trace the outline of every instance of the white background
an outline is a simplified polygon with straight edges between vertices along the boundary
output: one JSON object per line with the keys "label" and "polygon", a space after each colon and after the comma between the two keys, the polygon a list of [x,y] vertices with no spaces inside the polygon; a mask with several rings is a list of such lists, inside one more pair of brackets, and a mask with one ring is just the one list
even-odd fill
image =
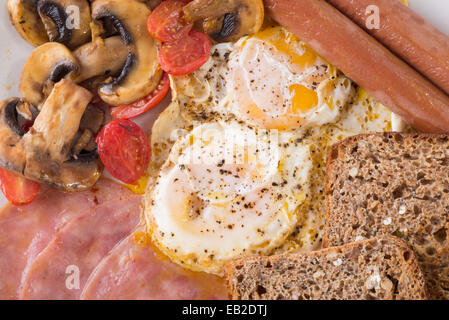
{"label": "white background", "polygon": [[[25,42],[17,33],[10,23],[9,20],[6,7],[6,0],[0,0],[3,4],[0,7],[0,100],[15,96],[19,96],[18,87],[18,83],[21,71],[24,64],[33,47]],[[409,0],[410,6],[412,8],[442,31],[449,35],[449,0]],[[167,98],[165,103],[138,120],[138,123],[149,132],[155,117],[168,102]],[[0,192],[0,207],[7,202],[4,197]]]}

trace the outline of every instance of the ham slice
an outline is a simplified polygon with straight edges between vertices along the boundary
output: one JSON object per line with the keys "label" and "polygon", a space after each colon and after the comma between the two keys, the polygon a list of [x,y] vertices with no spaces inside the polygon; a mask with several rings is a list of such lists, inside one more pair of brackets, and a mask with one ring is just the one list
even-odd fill
{"label": "ham slice", "polygon": [[91,190],[73,194],[68,194],[47,188],[43,190],[32,204],[21,207],[9,205],[3,208],[0,215],[0,299],[18,299],[17,294],[21,281],[23,271],[47,245],[61,228],[74,219],[112,200],[120,199],[124,201],[137,197],[125,188],[109,180],[104,179],[99,181]]}
{"label": "ham slice", "polygon": [[140,220],[141,214],[141,196],[134,196],[125,201],[117,199],[91,209],[87,214],[75,218],[62,229],[24,272],[20,299],[78,299],[86,281],[93,270],[115,245],[130,234],[136,227]]}
{"label": "ham slice", "polygon": [[[111,181],[101,179],[92,190],[73,194],[67,194],[46,188],[31,205],[23,207],[6,206],[0,214],[0,299],[78,299],[82,293],[82,299],[227,299],[226,290],[222,279],[208,274],[192,272],[174,264],[152,247],[141,227],[133,233],[141,218],[141,197],[133,194],[125,188]],[[73,280],[79,273],[79,283]]]}
{"label": "ham slice", "polygon": [[124,240],[103,260],[90,277],[81,296],[82,299],[100,299],[108,300],[117,299],[148,300],[155,299],[159,300],[182,299],[226,299],[227,295],[223,280],[217,277],[203,273],[197,273],[186,270],[179,266],[172,263],[148,243],[142,226],[137,231]]}

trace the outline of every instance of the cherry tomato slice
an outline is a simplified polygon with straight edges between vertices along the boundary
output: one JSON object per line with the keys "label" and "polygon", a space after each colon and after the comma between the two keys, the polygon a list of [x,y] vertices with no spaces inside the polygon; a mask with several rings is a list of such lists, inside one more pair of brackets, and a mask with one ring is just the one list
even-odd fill
{"label": "cherry tomato slice", "polygon": [[179,0],[166,0],[156,7],[150,15],[148,19],[147,25],[149,33],[155,38],[163,42],[168,42],[177,40],[187,35],[192,28],[193,23],[186,21],[183,17],[183,7],[185,6],[186,2]]}
{"label": "cherry tomato slice", "polygon": [[149,162],[151,154],[151,150],[148,139],[142,129],[132,121],[120,119],[108,123],[99,134],[96,140],[98,147],[98,153],[103,163],[112,176],[128,184],[133,184],[144,174]]}
{"label": "cherry tomato slice", "polygon": [[162,45],[159,52],[158,58],[162,69],[166,72],[173,75],[183,75],[191,73],[201,67],[205,63],[207,62],[210,56],[210,41],[207,35],[201,32],[191,30],[188,36],[174,42],[164,43]]}
{"label": "cherry tomato slice", "polygon": [[40,188],[40,184],[34,181],[25,178],[19,175],[1,168],[0,169],[0,183],[1,189],[6,198],[14,205],[25,205],[31,203],[35,199],[39,192]]}
{"label": "cherry tomato slice", "polygon": [[123,106],[113,107],[111,110],[111,114],[113,118],[118,119],[129,119],[134,118],[145,113],[151,109],[157,106],[165,97],[168,93],[170,89],[170,81],[168,76],[165,72],[164,75],[156,89],[149,95],[143,99],[132,104]]}

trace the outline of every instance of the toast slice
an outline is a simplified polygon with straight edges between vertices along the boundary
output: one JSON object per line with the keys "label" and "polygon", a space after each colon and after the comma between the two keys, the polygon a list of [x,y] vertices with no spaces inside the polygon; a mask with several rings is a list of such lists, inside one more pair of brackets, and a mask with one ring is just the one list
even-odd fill
{"label": "toast slice", "polygon": [[329,247],[386,234],[392,234],[407,241],[415,252],[425,274],[430,297],[434,299],[449,299],[449,136],[445,135],[390,133],[381,133],[351,137],[335,145],[328,157],[326,194],[327,218],[323,238],[323,247]]}
{"label": "toast slice", "polygon": [[226,277],[229,295],[232,299],[257,300],[292,299],[297,300],[325,300],[336,299],[341,300],[384,299],[427,299],[425,282],[423,274],[413,252],[404,241],[392,236],[384,236],[363,241],[355,242],[343,246],[329,248],[318,251],[290,254],[266,257],[253,257],[234,261],[226,266]]}

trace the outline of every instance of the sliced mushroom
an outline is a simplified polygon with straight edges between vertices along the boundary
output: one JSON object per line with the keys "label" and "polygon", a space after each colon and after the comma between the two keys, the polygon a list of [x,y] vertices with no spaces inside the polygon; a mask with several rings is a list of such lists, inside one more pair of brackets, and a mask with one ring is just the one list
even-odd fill
{"label": "sliced mushroom", "polygon": [[116,0],[96,0],[92,5],[92,16],[96,21],[100,21],[104,24],[109,21],[121,38],[129,50],[126,61],[120,74],[103,85],[99,89],[99,94],[103,101],[111,105],[117,106],[132,103],[146,96],[156,88],[162,76],[162,71],[157,59],[157,54],[156,41],[148,34],[146,25],[148,17],[151,12],[146,5],[138,0],[130,0],[126,1]]}
{"label": "sliced mushroom", "polygon": [[37,11],[35,0],[8,0],[7,5],[10,21],[22,37],[33,46],[39,46],[49,41],[45,28]]}
{"label": "sliced mushroom", "polygon": [[77,156],[81,154],[83,150],[89,151],[93,151],[93,149],[89,150],[88,149],[89,146],[91,142],[94,137],[93,133],[89,129],[85,129],[75,143],[72,148],[72,155],[73,153],[75,159],[79,157]]}
{"label": "sliced mushroom", "polygon": [[91,19],[90,8],[88,0],[38,0],[37,9],[47,31],[48,37],[51,41],[59,42],[73,49],[90,41],[91,34],[90,27]]}
{"label": "sliced mushroom", "polygon": [[70,51],[62,44],[54,42],[49,42],[35,49],[29,57],[22,71],[19,88],[25,100],[38,107],[45,99],[44,88],[49,85],[51,90],[53,84],[65,77],[73,77],[79,70],[78,61]]}
{"label": "sliced mushroom", "polygon": [[118,36],[105,39],[97,38],[93,41],[78,48],[73,53],[79,62],[80,66],[80,74],[74,79],[77,83],[98,76],[104,76],[115,75],[120,72],[127,59],[128,53],[128,48],[123,44],[122,39]]}
{"label": "sliced mushroom", "polygon": [[262,0],[195,0],[184,6],[184,14],[186,19],[201,25],[203,29],[210,37],[219,42],[235,41],[243,36],[255,33],[260,30],[264,20],[264,6]]}
{"label": "sliced mushroom", "polygon": [[95,151],[88,158],[81,155],[75,157],[71,152],[73,141],[78,131],[82,117],[92,97],[90,92],[72,82],[63,79],[57,83],[43,105],[41,110],[29,132],[24,135],[22,140],[26,156],[25,176],[34,180],[40,181],[62,190],[71,192],[84,190],[90,188],[99,178],[102,172],[102,165]]}
{"label": "sliced mushroom", "polygon": [[25,134],[19,123],[18,114],[16,110],[17,106],[25,102],[19,98],[12,98],[1,102],[0,103],[0,134],[1,138],[0,149],[0,166],[12,171],[15,171],[19,173],[23,172],[25,165],[25,153],[21,141],[23,134]]}
{"label": "sliced mushroom", "polygon": [[163,1],[161,0],[142,0],[140,1],[146,3],[148,7],[152,10],[153,10]]}
{"label": "sliced mushroom", "polygon": [[21,102],[23,103],[18,103],[15,109],[16,109],[17,114],[21,116],[24,120],[31,121],[33,120],[33,110],[31,109],[34,109],[28,102],[24,101]]}
{"label": "sliced mushroom", "polygon": [[105,118],[104,112],[98,108],[90,104],[89,104],[86,109],[80,122],[79,128],[82,130],[89,129],[93,134],[97,135],[104,124]]}
{"label": "sliced mushroom", "polygon": [[96,150],[95,138],[104,124],[105,118],[104,112],[98,108],[90,104],[89,104],[86,109],[80,122],[79,129],[78,137],[76,137],[75,141],[72,148],[72,154],[74,159],[86,159],[87,153],[90,153]]}
{"label": "sliced mushroom", "polygon": [[22,136],[26,133],[25,132],[24,129],[20,126],[19,119],[19,114],[17,110],[20,106],[24,104],[21,100],[15,100],[8,103],[5,108],[4,113],[5,118],[4,118],[10,129],[14,131],[17,135]]}

